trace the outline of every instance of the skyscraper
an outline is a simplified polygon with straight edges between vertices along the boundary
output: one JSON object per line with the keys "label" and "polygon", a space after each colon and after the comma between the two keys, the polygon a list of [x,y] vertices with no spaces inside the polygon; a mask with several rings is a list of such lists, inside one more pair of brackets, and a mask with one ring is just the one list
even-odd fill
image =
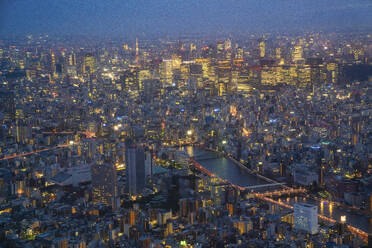
{"label": "skyscraper", "polygon": [[318,207],[316,206],[304,203],[298,203],[294,205],[294,225],[295,229],[305,230],[311,234],[316,234],[318,231],[318,217],[317,215],[318,211]]}
{"label": "skyscraper", "polygon": [[87,73],[91,74],[95,72],[95,60],[93,55],[88,55],[84,57],[83,69],[83,73]]}
{"label": "skyscraper", "polygon": [[261,58],[265,57],[265,41],[263,40],[262,39],[259,43],[259,48],[260,56]]}
{"label": "skyscraper", "polygon": [[303,49],[301,45],[296,45],[298,46],[294,46],[294,49],[292,53],[292,58],[294,63],[300,62],[304,61],[303,54]]}
{"label": "skyscraper", "polygon": [[3,113],[4,115],[4,120],[14,120],[15,116],[15,97],[13,92],[8,90],[0,90],[0,113]]}
{"label": "skyscraper", "polygon": [[143,93],[144,101],[146,102],[150,102],[158,98],[160,94],[161,84],[159,80],[157,79],[145,79],[147,80],[143,80],[143,86],[144,90]]}
{"label": "skyscraper", "polygon": [[139,61],[139,51],[138,38],[136,38],[136,49],[135,47],[136,55],[135,62],[138,63]]}
{"label": "skyscraper", "polygon": [[144,188],[145,184],[145,153],[143,148],[132,144],[129,140],[126,144],[126,153],[127,175],[127,187],[129,195],[136,195],[141,193]]}
{"label": "skyscraper", "polygon": [[98,203],[102,203],[106,205],[111,206],[114,210],[118,207],[117,204],[117,195],[118,197],[117,188],[117,178],[116,169],[114,165],[110,163],[104,163],[102,164],[94,164],[91,168],[92,175],[92,179],[93,203],[97,204]]}

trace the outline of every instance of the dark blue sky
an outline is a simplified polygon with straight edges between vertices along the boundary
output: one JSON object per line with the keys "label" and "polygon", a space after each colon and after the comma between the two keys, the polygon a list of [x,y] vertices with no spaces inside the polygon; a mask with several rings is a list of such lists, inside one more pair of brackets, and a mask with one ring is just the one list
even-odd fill
{"label": "dark blue sky", "polygon": [[319,29],[332,29],[337,27],[346,28],[372,26],[372,0],[367,0],[0,0],[0,36],[27,34],[45,33],[58,34],[85,34],[122,36],[133,35],[161,33],[177,34],[198,32],[209,33],[221,32],[226,33],[231,33],[257,31],[267,31],[304,28]]}

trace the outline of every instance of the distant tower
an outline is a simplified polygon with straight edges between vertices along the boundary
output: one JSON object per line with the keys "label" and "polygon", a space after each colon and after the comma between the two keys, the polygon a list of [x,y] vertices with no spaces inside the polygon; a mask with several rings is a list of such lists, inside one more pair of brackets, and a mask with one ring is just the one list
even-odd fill
{"label": "distant tower", "polygon": [[136,60],[135,58],[137,64],[139,61],[139,51],[138,38],[136,38]]}

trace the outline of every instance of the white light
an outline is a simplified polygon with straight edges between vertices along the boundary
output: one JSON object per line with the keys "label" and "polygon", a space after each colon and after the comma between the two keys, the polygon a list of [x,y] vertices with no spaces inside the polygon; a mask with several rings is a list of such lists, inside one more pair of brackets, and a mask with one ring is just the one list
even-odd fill
{"label": "white light", "polygon": [[192,130],[188,130],[187,133],[187,135],[192,135],[193,131]]}
{"label": "white light", "polygon": [[228,141],[224,140],[223,139],[222,144],[227,144],[227,142]]}
{"label": "white light", "polygon": [[345,223],[346,221],[346,216],[341,216],[340,219],[341,223]]}
{"label": "white light", "polygon": [[70,145],[74,145],[74,141],[72,140],[70,141],[69,142]]}

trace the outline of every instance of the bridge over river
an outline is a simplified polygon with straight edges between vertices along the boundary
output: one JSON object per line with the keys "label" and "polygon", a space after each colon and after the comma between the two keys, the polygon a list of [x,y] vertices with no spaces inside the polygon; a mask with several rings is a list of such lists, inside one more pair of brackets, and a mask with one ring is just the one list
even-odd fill
{"label": "bridge over river", "polygon": [[[233,159],[227,158],[215,152],[206,150],[200,147],[194,146],[187,146],[180,149],[184,149],[188,154],[191,157],[211,174],[227,181],[237,186],[242,189],[252,190],[258,193],[267,191],[274,192],[276,191],[280,193],[286,190],[292,190],[285,185],[280,184],[272,180],[268,180],[264,177],[253,173]],[[341,207],[336,207],[334,204],[315,200],[308,197],[285,197],[282,201],[284,205],[284,201],[287,206],[291,206],[296,202],[307,202],[318,206],[319,213],[322,217],[324,219],[340,220],[340,216],[346,215],[347,222],[350,226],[358,228],[362,231],[369,233],[372,233],[372,218],[361,214],[355,211],[351,211]],[[275,201],[273,199],[265,197],[267,196],[271,197],[271,195],[264,194],[259,196]]]}

